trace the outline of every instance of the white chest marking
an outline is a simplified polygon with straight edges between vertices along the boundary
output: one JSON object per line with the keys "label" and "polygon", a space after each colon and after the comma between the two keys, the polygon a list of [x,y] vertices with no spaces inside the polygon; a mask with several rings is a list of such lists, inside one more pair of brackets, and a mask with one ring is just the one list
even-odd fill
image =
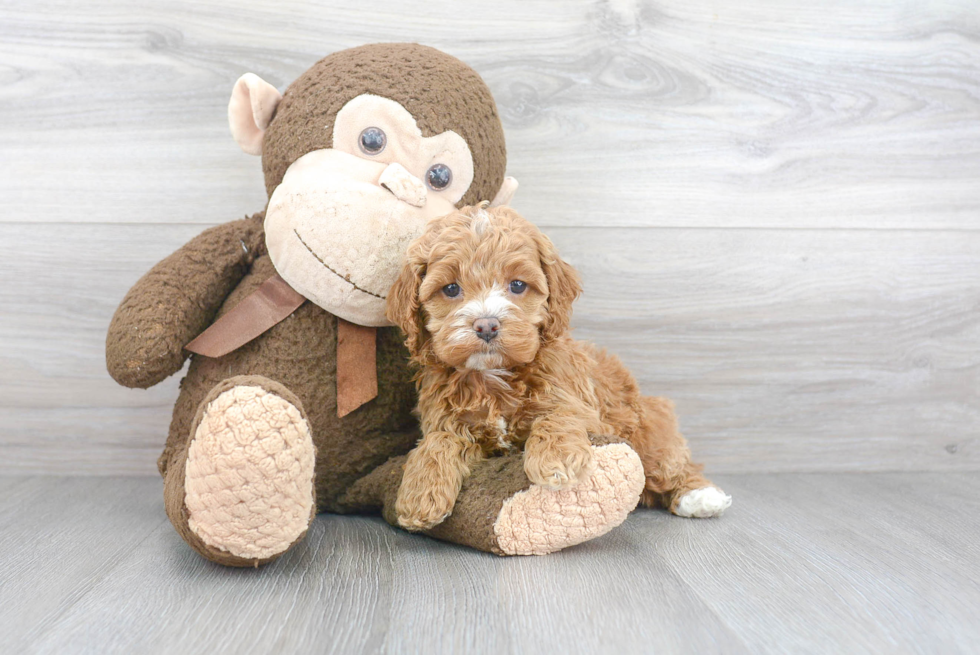
{"label": "white chest marking", "polygon": [[498,444],[502,449],[509,450],[513,447],[507,438],[508,428],[507,422],[503,417],[499,417],[497,421],[498,434],[497,439]]}

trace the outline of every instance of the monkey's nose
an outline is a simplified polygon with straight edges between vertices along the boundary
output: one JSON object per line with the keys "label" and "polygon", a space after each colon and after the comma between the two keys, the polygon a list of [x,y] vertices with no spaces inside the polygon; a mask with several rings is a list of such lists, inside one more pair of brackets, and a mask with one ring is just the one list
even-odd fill
{"label": "monkey's nose", "polygon": [[419,208],[423,207],[426,203],[426,188],[424,183],[418,178],[414,176],[399,163],[393,162],[387,166],[381,175],[378,182],[380,186],[387,189],[400,200]]}
{"label": "monkey's nose", "polygon": [[476,332],[478,337],[488,343],[497,337],[500,326],[499,319],[491,317],[489,318],[482,318],[478,319],[474,322],[473,327]]}

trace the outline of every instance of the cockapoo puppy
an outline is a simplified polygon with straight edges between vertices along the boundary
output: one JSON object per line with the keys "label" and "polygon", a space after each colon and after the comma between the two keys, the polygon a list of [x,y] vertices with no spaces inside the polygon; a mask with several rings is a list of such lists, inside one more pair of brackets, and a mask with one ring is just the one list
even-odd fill
{"label": "cockapoo puppy", "polygon": [[424,530],[441,523],[450,513],[473,460],[516,447],[524,448],[524,467],[530,482],[556,489],[572,487],[589,475],[592,450],[588,433],[614,435],[626,439],[642,459],[646,478],[641,503],[647,506],[663,506],[679,516],[720,516],[732,499],[702,476],[679,430],[670,400],[641,396],[636,380],[617,357],[568,335],[572,303],[582,290],[576,271],[559,257],[550,239],[510,208],[467,207],[430,223],[423,235],[410,246],[404,267],[387,300],[387,317],[403,330],[415,365],[423,437],[409,454],[396,503],[398,522],[408,530]]}

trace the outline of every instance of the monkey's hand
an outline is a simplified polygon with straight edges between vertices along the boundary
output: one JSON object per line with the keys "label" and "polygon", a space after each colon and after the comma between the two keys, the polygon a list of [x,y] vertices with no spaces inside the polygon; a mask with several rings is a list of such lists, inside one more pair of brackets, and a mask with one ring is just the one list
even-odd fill
{"label": "monkey's hand", "polygon": [[119,383],[128,387],[148,388],[179,371],[188,355],[183,347],[207,327],[228,295],[243,278],[262,244],[262,215],[231,222],[206,230],[156,265],[131,288],[116,311],[108,330],[106,345],[106,360],[109,373]]}

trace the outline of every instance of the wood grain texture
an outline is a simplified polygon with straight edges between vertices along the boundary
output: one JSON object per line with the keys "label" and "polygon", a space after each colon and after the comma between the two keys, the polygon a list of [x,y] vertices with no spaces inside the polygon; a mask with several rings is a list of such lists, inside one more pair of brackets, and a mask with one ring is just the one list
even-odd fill
{"label": "wood grain texture", "polygon": [[645,392],[676,398],[682,425],[698,456],[716,470],[861,470],[975,468],[980,464],[976,426],[980,423],[980,357],[974,345],[980,340],[980,245],[972,233],[892,231],[742,231],[710,230],[636,231],[552,230],[559,246],[583,272],[586,291],[575,312],[576,336],[593,340],[620,355],[638,377]]}
{"label": "wood grain texture", "polygon": [[980,220],[980,17],[972,0],[896,3],[891,0],[776,5],[765,1],[668,3],[631,0],[564,2],[559,12],[549,0],[442,5],[394,0],[372,3],[371,10],[341,2],[153,2],[43,0],[5,3],[0,28],[0,149],[0,194],[6,199],[1,221],[206,222],[257,210],[265,203],[258,161],[238,152],[227,131],[225,108],[235,78],[251,70],[282,89],[320,56],[364,42],[416,40],[441,48],[471,63],[489,82],[505,119],[511,171],[523,183],[516,204],[549,225],[979,228]]}
{"label": "wood grain texture", "polygon": [[[695,453],[712,471],[959,470],[980,468],[980,444],[974,427],[980,422],[980,296],[980,235],[974,232],[723,230],[611,230],[555,228],[548,230],[562,253],[582,271],[586,290],[573,315],[577,338],[587,338],[616,352],[636,374],[645,393],[674,397]],[[202,226],[0,225],[0,273],[21,283],[0,287],[0,336],[8,346],[0,355],[0,469],[7,472],[152,473],[169,421],[179,375],[150,391],[121,389],[105,373],[104,332],[118,300],[149,265],[201,230]]]}
{"label": "wood grain texture", "polygon": [[[226,569],[205,561],[182,542],[163,517],[159,482],[147,479],[1,478],[0,523],[0,628],[11,651],[51,652],[242,653],[291,652],[365,653],[450,652],[485,653],[590,652],[601,653],[972,652],[980,633],[974,611],[980,601],[977,524],[962,517],[979,509],[980,478],[975,474],[881,473],[877,474],[777,474],[723,476],[719,481],[734,495],[735,504],[720,520],[686,520],[651,510],[638,510],[618,530],[591,542],[547,557],[499,558],[401,532],[374,518],[320,515],[303,543],[273,565],[257,570]],[[76,511],[79,497],[85,499],[85,515]]]}
{"label": "wood grain texture", "polygon": [[[960,550],[949,560],[950,549],[938,547],[952,534],[974,532],[976,524],[963,525],[964,513],[972,513],[975,502],[962,503],[963,496],[976,493],[977,475],[939,477],[860,474],[844,478],[838,475],[770,476],[739,478],[737,501],[742,505],[738,520],[730,522],[726,530],[705,530],[680,538],[666,538],[661,551],[681,577],[700,590],[702,599],[743,640],[769,652],[969,652],[976,648],[975,637],[960,628],[975,621],[974,594],[980,591],[978,572],[969,550]],[[936,486],[958,490],[934,505]],[[642,520],[627,524],[629,530],[644,530]]]}
{"label": "wood grain texture", "polygon": [[162,482],[146,478],[38,478],[5,478],[4,483],[17,482],[10,486],[0,486],[0,594],[2,601],[3,649],[7,652],[30,652],[40,635],[77,601],[91,592],[101,578],[131,556],[131,552],[162,523],[169,525],[162,509]]}
{"label": "wood grain texture", "polygon": [[173,0],[151,3],[11,0],[0,7],[0,364],[0,472],[153,475],[177,388],[176,377],[149,391],[121,390],[104,374],[103,339],[111,313],[131,284],[154,263],[206,227],[260,210],[265,201],[259,160],[242,154],[229,136],[224,110],[234,79],[252,70],[282,89],[323,54],[367,42],[415,40],[439,47],[469,62],[485,77],[497,98],[509,142],[509,171],[522,182],[514,205],[548,232],[585,276],[587,292],[575,315],[580,336],[605,344],[629,363],[647,392],[674,396],[697,457],[717,472],[845,470],[974,470],[980,467],[980,361],[977,354],[980,275],[980,17],[972,0],[896,3],[890,0],[777,5],[763,0],[673,3],[626,0],[539,1],[453,4],[384,0],[367,8],[334,1],[276,3]]}

